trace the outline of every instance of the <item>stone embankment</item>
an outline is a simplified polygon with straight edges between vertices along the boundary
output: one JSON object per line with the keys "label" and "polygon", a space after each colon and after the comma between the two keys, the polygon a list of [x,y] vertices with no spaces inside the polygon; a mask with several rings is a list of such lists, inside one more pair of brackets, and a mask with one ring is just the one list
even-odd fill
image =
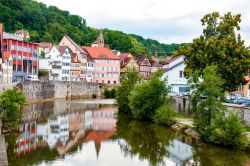
{"label": "stone embankment", "polygon": [[55,81],[41,81],[37,82],[29,81],[25,81],[27,82],[22,82],[16,85],[17,88],[21,89],[24,93],[29,103],[35,102],[48,101],[48,100],[61,99],[91,98],[94,96],[98,97],[101,96],[101,89],[98,84],[94,83],[78,82]]}

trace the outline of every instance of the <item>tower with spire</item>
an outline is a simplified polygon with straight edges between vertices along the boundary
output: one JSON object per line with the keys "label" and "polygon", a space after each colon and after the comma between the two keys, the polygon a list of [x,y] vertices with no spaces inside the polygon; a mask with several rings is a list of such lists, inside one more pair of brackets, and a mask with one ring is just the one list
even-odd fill
{"label": "tower with spire", "polygon": [[104,43],[104,39],[102,29],[101,29],[100,33],[97,39],[92,43],[91,47],[104,47],[105,46]]}

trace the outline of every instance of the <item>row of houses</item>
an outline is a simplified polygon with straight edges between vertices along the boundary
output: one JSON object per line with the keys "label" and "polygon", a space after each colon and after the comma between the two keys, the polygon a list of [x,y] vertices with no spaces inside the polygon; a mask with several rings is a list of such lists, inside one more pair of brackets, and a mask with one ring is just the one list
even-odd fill
{"label": "row of houses", "polygon": [[3,31],[3,25],[0,23],[0,35],[1,39],[0,44],[1,48],[0,67],[0,83],[9,83],[19,81],[24,81],[28,75],[38,75],[38,70],[45,71],[48,73],[48,80],[65,81],[79,81],[99,83],[110,84],[120,84],[120,74],[132,68],[137,69],[145,80],[149,79],[152,74],[160,69],[164,69],[164,77],[168,79],[169,90],[175,92],[184,92],[188,91],[187,81],[184,76],[184,56],[169,59],[161,66],[158,59],[154,57],[150,58],[145,55],[140,56],[136,58],[130,53],[121,53],[113,51],[104,43],[103,33],[101,32],[97,39],[89,46],[80,46],[73,41],[69,36],[65,35],[59,43],[60,44],[52,46],[52,43],[47,42],[35,43],[25,41],[29,36],[27,32],[17,31],[16,34],[10,34]]}
{"label": "row of houses", "polygon": [[45,48],[49,48],[49,44],[47,42],[47,47],[43,47],[45,54],[44,58],[40,58],[39,63],[39,70],[47,71],[49,76],[49,80],[64,81],[81,81],[98,83],[111,84],[120,84],[120,73],[125,72],[131,68],[134,68],[138,70],[144,79],[149,79],[152,73],[160,69],[161,67],[156,59],[152,59],[150,60],[147,56],[143,55],[136,59],[129,53],[116,53],[107,46],[105,45],[102,31],[101,31],[98,38],[89,46],[80,46],[75,43],[69,36],[65,35],[59,43],[59,45],[52,46],[50,50],[46,52]]}

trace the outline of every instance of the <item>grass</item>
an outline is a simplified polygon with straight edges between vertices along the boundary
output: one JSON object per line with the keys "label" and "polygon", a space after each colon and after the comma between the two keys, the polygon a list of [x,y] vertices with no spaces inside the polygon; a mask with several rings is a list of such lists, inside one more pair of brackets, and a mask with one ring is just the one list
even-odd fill
{"label": "grass", "polygon": [[[190,116],[184,114],[181,114],[181,113],[176,113],[175,111],[174,116],[175,118],[190,118]],[[249,128],[250,129],[250,128]],[[250,131],[250,130],[249,131]]]}

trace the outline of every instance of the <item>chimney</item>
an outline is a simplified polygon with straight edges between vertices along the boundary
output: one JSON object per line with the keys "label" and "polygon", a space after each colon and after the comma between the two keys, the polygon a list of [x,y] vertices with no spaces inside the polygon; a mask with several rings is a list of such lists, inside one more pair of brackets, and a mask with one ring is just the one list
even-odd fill
{"label": "chimney", "polygon": [[3,36],[4,26],[1,22],[0,25],[0,58],[2,58],[3,52]]}

